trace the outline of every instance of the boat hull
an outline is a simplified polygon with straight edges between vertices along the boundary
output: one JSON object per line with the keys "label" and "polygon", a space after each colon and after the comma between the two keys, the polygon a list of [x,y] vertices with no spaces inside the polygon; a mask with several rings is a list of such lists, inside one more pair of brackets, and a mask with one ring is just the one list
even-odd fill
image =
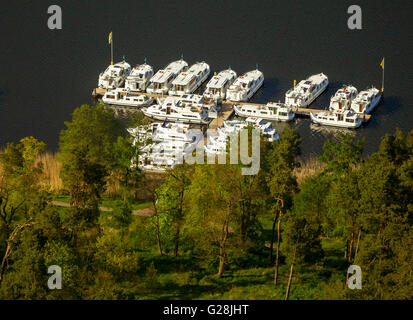
{"label": "boat hull", "polygon": [[368,114],[372,113],[374,110],[378,105],[381,99],[381,95],[380,94],[378,95],[374,98],[366,109],[365,113]]}
{"label": "boat hull", "polygon": [[132,103],[120,100],[104,99],[101,100],[105,103],[105,104],[117,106],[122,106],[134,108],[140,108],[148,106],[153,102],[153,99],[148,100],[147,102],[138,104],[134,103]]}
{"label": "boat hull", "polygon": [[244,118],[251,117],[258,117],[265,120],[273,121],[277,121],[286,122],[291,121],[295,118],[295,114],[294,113],[290,114],[286,117],[283,117],[276,115],[255,114],[247,112],[244,112],[236,106],[234,104],[234,110],[236,114],[237,115],[241,117],[246,117]]}
{"label": "boat hull", "polygon": [[207,120],[199,119],[189,119],[181,116],[167,115],[158,115],[146,112],[145,110],[142,110],[145,116],[146,116],[152,119],[163,121],[167,120],[169,121],[180,122],[190,124],[207,124],[211,121]]}
{"label": "boat hull", "polygon": [[314,113],[310,113],[310,115],[312,122],[319,125],[323,125],[327,126],[344,128],[351,129],[356,129],[360,127],[362,123],[363,122],[359,119],[352,125],[343,121],[336,121],[332,122],[332,121],[318,119],[317,117],[312,114]]}

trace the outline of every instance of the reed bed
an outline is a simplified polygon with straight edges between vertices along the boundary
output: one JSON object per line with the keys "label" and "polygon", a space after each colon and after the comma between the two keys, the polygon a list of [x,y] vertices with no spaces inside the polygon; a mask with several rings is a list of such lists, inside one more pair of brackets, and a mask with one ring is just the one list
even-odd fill
{"label": "reed bed", "polygon": [[50,192],[55,193],[59,193],[63,188],[63,183],[60,177],[60,172],[62,165],[57,159],[57,153],[47,152],[40,155],[37,160],[35,164],[41,164],[43,171],[41,178],[39,182],[40,186]]}
{"label": "reed bed", "polygon": [[298,185],[300,186],[307,177],[313,176],[319,173],[324,170],[326,165],[322,162],[318,160],[318,157],[314,154],[310,154],[310,155],[306,160],[300,159],[299,158],[300,166],[294,170],[294,173],[297,179]]}

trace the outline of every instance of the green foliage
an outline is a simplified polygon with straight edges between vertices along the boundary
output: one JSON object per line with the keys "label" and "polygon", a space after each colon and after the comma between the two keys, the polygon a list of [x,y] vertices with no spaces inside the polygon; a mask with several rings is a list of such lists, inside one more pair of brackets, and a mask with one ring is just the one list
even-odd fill
{"label": "green foliage", "polygon": [[300,217],[295,215],[290,211],[286,216],[284,224],[283,240],[281,245],[281,249],[287,257],[287,263],[302,264],[316,263],[318,261],[323,257],[323,252],[320,237],[321,229],[318,224],[309,222],[306,217]]}
{"label": "green foliage", "polygon": [[327,163],[327,171],[336,173],[337,174],[341,174],[349,170],[351,166],[357,164],[360,160],[360,159],[365,141],[365,139],[356,140],[356,138],[351,136],[351,135],[339,133],[339,138],[337,142],[330,140],[330,139],[324,144],[323,149],[324,152],[322,156],[320,156],[320,160]]}
{"label": "green foliage", "polygon": [[269,147],[266,153],[263,166],[269,168],[265,173],[265,179],[272,199],[282,199],[284,203],[284,211],[291,207],[293,195],[296,193],[298,188],[296,178],[293,173],[293,170],[299,165],[296,160],[296,157],[301,153],[299,145],[301,141],[301,139],[298,132],[287,127],[283,132],[278,142]]}
{"label": "green foliage", "polygon": [[[294,173],[300,151],[300,138],[296,131],[286,128],[277,144],[262,142],[263,157],[259,174],[255,176],[242,176],[240,165],[179,165],[161,178],[130,169],[130,159],[136,152],[111,111],[101,106],[83,106],[74,112],[73,119],[61,134],[61,155],[65,188],[69,190],[72,207],[58,209],[48,204],[50,197],[36,184],[43,169],[36,164],[36,158],[44,149],[44,145],[33,138],[25,138],[18,144],[10,144],[0,155],[0,259],[5,262],[0,279],[0,299],[284,299],[291,263],[294,263],[294,275],[290,293],[290,299],[413,299],[413,131],[405,135],[399,130],[384,137],[377,153],[361,159],[363,142],[342,134],[338,142],[327,141],[322,158],[328,169],[304,180],[299,190]],[[281,213],[281,241],[278,284],[273,286],[274,266],[269,264],[268,251],[273,233],[274,213]],[[348,264],[360,265],[363,273],[363,289],[351,291],[345,285]],[[63,270],[63,289],[50,291],[47,287],[47,267],[58,264]],[[145,195],[145,206],[152,205],[153,216],[136,216],[131,211],[143,205],[133,200],[136,194]],[[107,182],[120,184],[121,199],[101,199]],[[98,212],[100,204],[113,208],[111,212]],[[281,199],[285,207],[280,208]]]}
{"label": "green foliage", "polygon": [[119,136],[123,135],[124,133],[119,122],[114,116],[111,110],[103,106],[99,105],[92,107],[87,105],[83,105],[74,111],[71,122],[65,122],[67,129],[63,130],[60,135],[60,159],[62,163],[61,177],[67,190],[69,191],[72,205],[78,208],[92,208],[92,217],[86,218],[92,220],[96,218],[96,212],[101,195],[105,187],[105,178],[108,174],[108,170],[116,155],[112,152]]}

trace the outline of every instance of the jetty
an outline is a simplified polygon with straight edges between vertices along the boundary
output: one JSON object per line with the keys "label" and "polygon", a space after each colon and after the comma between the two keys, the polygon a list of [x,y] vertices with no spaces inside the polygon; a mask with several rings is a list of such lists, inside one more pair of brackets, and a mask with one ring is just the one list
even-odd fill
{"label": "jetty", "polygon": [[[229,119],[233,116],[234,112],[233,105],[250,105],[259,107],[260,106],[265,106],[265,104],[261,104],[249,102],[237,102],[226,100],[222,101],[222,108],[219,115],[217,119],[212,119],[210,127],[217,126],[221,126],[224,124],[222,122]],[[328,110],[320,109],[316,109],[296,107],[291,106],[292,110],[297,116],[310,117],[310,113],[316,114],[315,113],[325,112]],[[96,100],[102,97],[106,93],[106,89],[100,88],[95,88],[92,92],[92,97]],[[138,92],[130,91],[130,93],[145,95],[149,97],[156,98],[164,98],[169,97],[169,95],[157,94],[142,92]],[[359,116],[364,122],[368,122],[372,116],[369,114],[359,114]]]}

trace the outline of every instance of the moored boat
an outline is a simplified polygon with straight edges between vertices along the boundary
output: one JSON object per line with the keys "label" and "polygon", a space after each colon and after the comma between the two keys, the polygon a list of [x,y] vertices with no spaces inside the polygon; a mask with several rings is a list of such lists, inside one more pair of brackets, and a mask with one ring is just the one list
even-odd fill
{"label": "moored boat", "polygon": [[171,63],[164,69],[159,70],[150,80],[150,83],[146,90],[149,93],[163,94],[167,94],[172,85],[172,81],[182,72],[186,71],[188,67],[187,62],[182,59]]}
{"label": "moored boat", "polygon": [[227,93],[226,99],[233,101],[246,101],[251,98],[256,91],[263,85],[264,79],[264,74],[257,69],[248,72],[243,75],[238,77],[232,85],[228,88]]}
{"label": "moored boat", "polygon": [[181,101],[176,99],[172,97],[167,97],[162,104],[153,105],[142,109],[143,113],[150,118],[159,120],[178,121],[185,123],[201,124],[205,124],[209,123],[208,114],[207,109],[201,106],[184,105]]}
{"label": "moored boat", "polygon": [[319,74],[310,76],[308,79],[300,81],[298,85],[286,92],[285,99],[285,104],[296,107],[307,107],[327,88],[328,84],[328,78],[325,74],[321,73]]}
{"label": "moored boat", "polygon": [[132,91],[140,91],[144,92],[148,86],[149,82],[152,77],[154,73],[153,68],[149,65],[145,63],[134,67],[125,81],[125,88]]}
{"label": "moored boat", "polygon": [[124,84],[126,78],[129,74],[131,70],[131,66],[123,60],[121,62],[108,66],[106,70],[99,75],[98,86],[99,88],[110,89],[114,89],[120,87]]}
{"label": "moored boat", "polygon": [[286,105],[283,103],[278,103],[268,102],[265,106],[247,105],[234,105],[234,110],[237,115],[243,117],[248,117],[253,116],[268,120],[285,121],[290,121],[294,119],[295,115],[291,107]]}
{"label": "moored boat", "polygon": [[206,89],[203,95],[204,97],[204,102],[209,103],[211,99],[217,103],[221,103],[226,97],[227,90],[230,86],[235,80],[237,76],[236,72],[230,69],[226,69],[213,76],[207,84]]}
{"label": "moored boat", "polygon": [[208,77],[210,73],[210,68],[208,64],[204,62],[198,62],[193,65],[186,71],[181,72],[172,82],[171,90],[169,90],[169,94],[178,96],[186,94],[190,94],[194,92]]}
{"label": "moored boat", "polygon": [[108,90],[101,99],[105,104],[114,105],[125,106],[137,108],[148,106],[153,102],[153,98],[137,93],[130,92],[126,89],[122,88],[118,88],[116,89]]}
{"label": "moored boat", "polygon": [[266,121],[261,118],[253,117],[249,117],[245,120],[247,124],[252,124],[253,127],[259,129],[262,135],[264,135],[268,140],[269,141],[277,141],[279,138],[279,136],[276,128],[273,127],[271,122]]}
{"label": "moored boat", "polygon": [[351,103],[355,97],[356,97],[358,92],[356,88],[353,86],[349,85],[345,85],[336,92],[335,95],[331,97],[330,101],[329,110],[333,112],[338,111],[340,111],[349,110],[351,106]]}
{"label": "moored boat", "polygon": [[378,89],[377,89],[373,87],[366,90],[359,92],[359,93],[356,98],[352,101],[351,106],[351,110],[356,113],[365,114],[370,114],[378,104],[381,98],[381,95]]}
{"label": "moored boat", "polygon": [[357,113],[355,113],[350,110],[346,110],[342,112],[330,112],[310,113],[310,115],[312,122],[322,125],[326,125],[331,126],[351,129],[355,129],[361,126],[362,120]]}
{"label": "moored boat", "polygon": [[173,141],[192,142],[199,141],[203,136],[201,132],[197,132],[190,128],[188,124],[180,123],[178,122],[174,123],[166,122],[160,126],[156,130],[153,135],[153,141]]}

